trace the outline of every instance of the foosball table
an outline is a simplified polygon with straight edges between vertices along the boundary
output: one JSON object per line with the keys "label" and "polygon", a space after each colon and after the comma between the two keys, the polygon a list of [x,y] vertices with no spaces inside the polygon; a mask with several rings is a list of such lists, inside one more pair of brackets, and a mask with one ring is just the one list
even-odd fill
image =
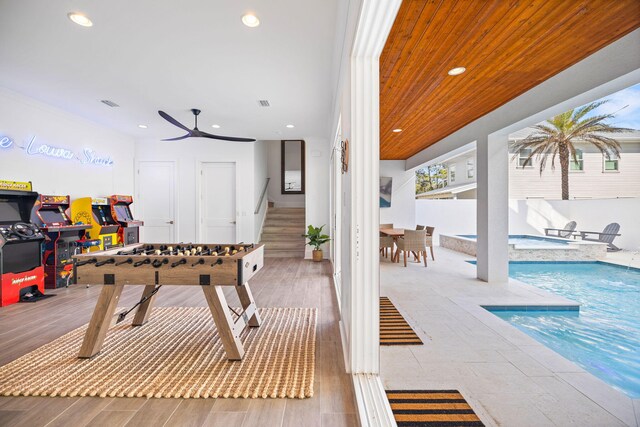
{"label": "foosball table", "polygon": [[[122,321],[131,311],[136,310],[132,326],[142,326],[149,318],[157,292],[164,285],[187,286],[199,286],[203,291],[228,359],[241,360],[245,352],[239,336],[246,327],[259,327],[261,321],[248,282],[263,266],[264,244],[149,244],[139,243],[110,250],[74,255],[74,276],[77,283],[88,285],[103,285],[80,350],[78,358],[90,358],[99,353],[115,313],[119,299],[125,285],[144,285],[141,300],[130,309],[119,314],[116,322]],[[235,287],[243,312],[237,313],[228,306],[223,290],[224,286]]]}

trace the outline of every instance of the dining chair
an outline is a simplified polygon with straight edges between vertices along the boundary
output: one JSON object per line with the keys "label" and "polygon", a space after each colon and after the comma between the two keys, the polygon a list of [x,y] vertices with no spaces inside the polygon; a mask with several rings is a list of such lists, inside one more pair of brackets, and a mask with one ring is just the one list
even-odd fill
{"label": "dining chair", "polygon": [[424,230],[425,228],[425,226],[423,225],[416,225],[416,230]]}
{"label": "dining chair", "polygon": [[405,230],[404,239],[399,239],[397,243],[398,249],[395,256],[399,259],[399,252],[403,251],[404,266],[407,267],[407,259],[408,253],[415,252],[418,256],[418,262],[421,255],[423,257],[425,268],[427,265],[426,242],[426,233],[422,230]]}
{"label": "dining chair", "polygon": [[[392,237],[384,235],[380,232],[380,252],[388,259],[389,251],[387,250],[391,249],[392,254],[393,252],[394,241]],[[393,224],[380,224],[380,229],[387,228],[393,228]]]}
{"label": "dining chair", "polygon": [[436,227],[427,226],[426,229],[426,246],[430,248],[431,255],[433,260],[435,261],[433,245],[433,235],[435,228]]}

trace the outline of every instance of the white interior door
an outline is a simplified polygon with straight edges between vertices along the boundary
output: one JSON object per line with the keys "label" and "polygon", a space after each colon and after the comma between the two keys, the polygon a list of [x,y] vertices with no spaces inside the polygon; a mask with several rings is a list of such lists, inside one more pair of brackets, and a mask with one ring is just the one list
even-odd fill
{"label": "white interior door", "polygon": [[201,171],[200,199],[201,203],[200,216],[200,238],[203,243],[236,243],[236,237],[236,165],[232,162],[202,162]]}
{"label": "white interior door", "polygon": [[144,225],[141,229],[141,242],[150,243],[170,243],[175,241],[175,164],[171,161],[140,161],[138,164],[136,210],[140,219],[144,221]]}

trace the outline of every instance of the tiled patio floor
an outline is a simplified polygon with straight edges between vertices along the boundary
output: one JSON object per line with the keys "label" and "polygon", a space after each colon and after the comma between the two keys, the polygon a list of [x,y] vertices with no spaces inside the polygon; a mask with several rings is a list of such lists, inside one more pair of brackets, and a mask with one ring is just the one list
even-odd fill
{"label": "tiled patio floor", "polygon": [[483,309],[478,305],[567,305],[573,302],[528,285],[513,281],[508,285],[492,285],[475,280],[475,266],[464,261],[470,257],[436,247],[436,261],[429,261],[428,269],[412,261],[407,268],[384,259],[381,263],[381,295],[389,297],[424,341],[422,346],[381,347],[381,376],[386,389],[459,389],[486,425],[523,427],[528,426],[637,426],[640,418],[640,400],[632,400],[579,367]]}

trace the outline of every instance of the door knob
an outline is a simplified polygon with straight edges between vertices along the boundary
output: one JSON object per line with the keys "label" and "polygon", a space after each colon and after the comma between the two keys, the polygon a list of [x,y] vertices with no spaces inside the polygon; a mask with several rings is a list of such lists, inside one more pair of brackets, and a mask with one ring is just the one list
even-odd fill
{"label": "door knob", "polygon": [[174,224],[174,221],[172,220],[165,222],[168,224]]}
{"label": "door knob", "polygon": [[236,221],[231,221],[233,222],[229,222],[232,224],[236,224]]}

